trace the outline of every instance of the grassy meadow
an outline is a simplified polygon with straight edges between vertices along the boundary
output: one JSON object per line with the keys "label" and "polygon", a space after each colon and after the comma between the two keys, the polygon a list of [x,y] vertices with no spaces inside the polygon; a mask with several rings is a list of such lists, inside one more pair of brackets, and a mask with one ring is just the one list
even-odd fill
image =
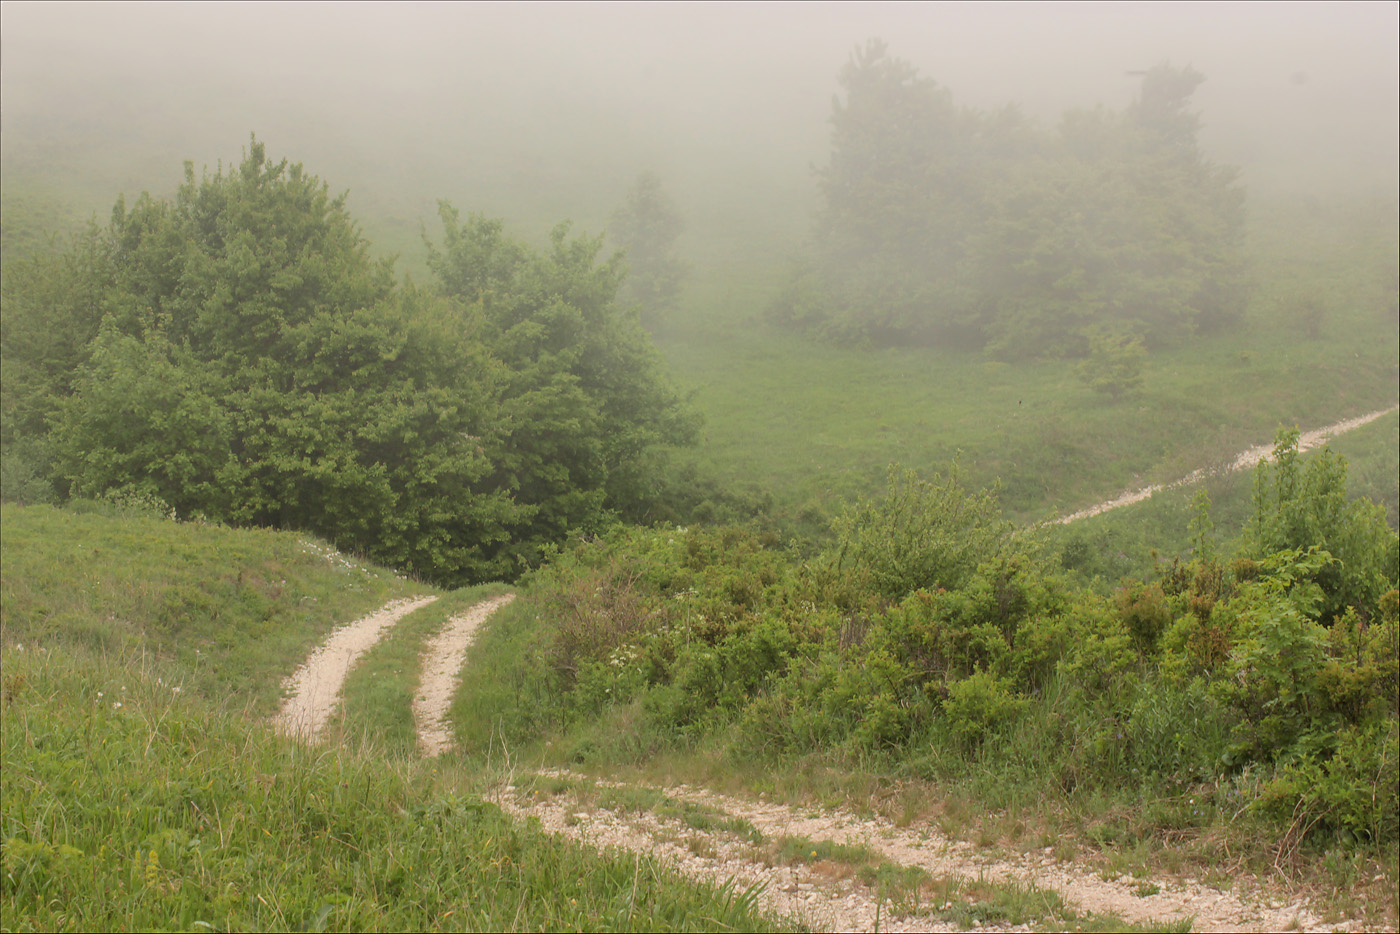
{"label": "grassy meadow", "polygon": [[[734,488],[767,491],[782,525],[811,534],[848,498],[878,490],[891,463],[926,471],[944,469],[955,459],[978,485],[1001,484],[1003,509],[1020,524],[1062,515],[1149,483],[1168,482],[1272,439],[1279,426],[1307,430],[1395,404],[1400,397],[1400,342],[1393,288],[1395,222],[1365,203],[1325,207],[1267,203],[1256,206],[1249,240],[1254,292],[1243,327],[1149,354],[1142,388],[1116,401],[1091,391],[1065,361],[1002,362],[966,352],[913,347],[846,347],[817,343],[765,324],[762,315],[784,283],[785,267],[768,257],[728,253],[724,269],[695,271],[675,318],[658,330],[658,344],[681,385],[690,390],[707,420],[700,449],[679,456]],[[1373,488],[1394,498],[1394,474]],[[1347,456],[1368,458],[1354,441]],[[1384,440],[1377,437],[1376,457],[1384,458]]]}
{"label": "grassy meadow", "polygon": [[[664,705],[685,701],[662,691],[567,718],[542,655],[559,626],[550,568],[525,581],[523,597],[496,614],[467,657],[473,676],[450,712],[465,753],[426,763],[417,755],[410,705],[423,643],[455,613],[501,589],[496,584],[445,593],[296,533],[176,522],[131,502],[73,503],[65,507],[5,505],[0,518],[0,679],[3,720],[0,901],[3,930],[596,930],[785,929],[787,922],[758,914],[753,893],[693,885],[646,858],[595,853],[508,818],[482,791],[506,768],[564,764],[620,778],[680,781],[927,822],[979,845],[1097,859],[1106,874],[1178,874],[1226,884],[1248,876],[1287,878],[1342,913],[1397,917],[1395,855],[1361,839],[1286,851],[1294,825],[1243,810],[1265,787],[1262,771],[1187,773],[1140,786],[1091,777],[1123,739],[1108,728],[1132,719],[1140,748],[1165,748],[1194,764],[1183,733],[1224,744],[1214,699],[1132,664],[1092,707],[1058,674],[1011,704],[1031,712],[976,753],[926,743],[908,754],[839,746],[736,756],[730,737],[769,725],[777,735],[798,721],[801,678],[757,680],[752,711],[656,729]],[[928,476],[956,464],[970,487],[997,487],[1003,517],[1023,528],[1152,483],[1169,482],[1273,439],[1280,426],[1311,429],[1396,404],[1400,391],[1394,200],[1254,198],[1249,207],[1250,306],[1241,326],[1150,353],[1141,388],[1116,400],[1090,391],[1070,360],[1009,363],[949,348],[836,346],[776,328],[765,317],[804,251],[817,186],[795,143],[764,165],[688,152],[665,177],[689,223],[678,249],[690,269],[675,309],[649,324],[660,357],[705,423],[697,447],[670,452],[672,477],[700,491],[691,526],[732,521],[764,531],[793,566],[831,541],[831,520],[860,498],[879,495],[894,464]],[[435,198],[504,218],[508,232],[538,245],[560,220],[596,235],[637,169],[585,158],[609,132],[569,113],[581,153],[566,172],[524,152],[554,144],[532,124],[486,162],[472,164],[475,126],[404,109],[404,131],[440,133],[404,160],[401,139],[324,138],[313,152],[284,152],[271,125],[274,159],[302,160],[347,202],[378,255],[395,257],[400,278],[428,279],[423,233],[437,237]],[[169,194],[178,157],[154,151],[135,114],[112,110],[84,134],[35,116],[7,151],[0,252],[6,265],[47,250],[91,219],[104,220],[118,191]],[[1111,616],[1111,594],[1128,576],[1156,582],[1173,558],[1190,554],[1195,486],[1065,527],[1046,527],[1037,541],[1086,593],[1093,621]],[[441,599],[405,618],[349,673],[331,747],[308,748],[276,735],[267,724],[286,678],[330,631],[398,598],[428,592]],[[1400,417],[1394,413],[1331,443],[1349,462],[1350,493],[1384,504],[1391,529],[1400,524]],[[1250,473],[1205,480],[1219,550],[1230,552],[1253,514]],[[712,547],[715,578],[666,596],[671,609],[705,589],[741,592],[750,582],[720,566],[737,537]],[[864,605],[829,614],[834,658],[862,641]],[[187,148],[230,155],[244,140],[203,119]],[[969,907],[995,898],[971,885],[952,920],[1021,920],[1020,907],[992,918]],[[1042,762],[1065,747],[1087,777],[1047,776]],[[829,717],[814,706],[805,726],[860,714],[854,700]],[[887,872],[864,854],[843,853],[855,872]],[[697,690],[721,679],[692,658]],[[568,581],[586,604],[600,577]],[[831,679],[858,681],[864,668],[849,664]],[[991,722],[998,699],[995,686],[984,697]]]}
{"label": "grassy meadow", "polygon": [[349,684],[341,745],[311,748],[276,735],[267,722],[284,678],[327,631],[398,596],[430,590],[291,533],[202,527],[158,517],[6,506],[4,512],[2,648],[3,716],[0,906],[4,930],[487,930],[496,929],[607,930],[775,929],[753,910],[752,895],[688,884],[650,860],[596,853],[511,819],[477,794],[477,771],[453,761],[438,767],[418,759],[388,709],[407,714],[407,694],[394,666],[411,671],[421,639],[477,594],[451,594],[408,620],[373,652]]}

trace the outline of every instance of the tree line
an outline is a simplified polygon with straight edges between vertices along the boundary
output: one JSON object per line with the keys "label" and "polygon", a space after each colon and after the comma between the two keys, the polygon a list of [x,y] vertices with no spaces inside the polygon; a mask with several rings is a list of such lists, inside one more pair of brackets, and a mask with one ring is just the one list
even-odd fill
{"label": "tree line", "polygon": [[1082,356],[1095,337],[1158,346],[1238,320],[1248,293],[1240,250],[1244,227],[1244,193],[1233,170],[1205,159],[1198,142],[1199,118],[1190,108],[1190,97],[1205,78],[1193,70],[1163,64],[1141,73],[1141,92],[1125,111],[1070,111],[1049,133],[1036,127],[1014,105],[990,114],[957,107],[948,91],[874,41],[855,51],[839,77],[844,96],[833,103],[831,161],[819,174],[820,200],[810,257],[771,312],[777,321],[832,339],[984,348],[999,357]]}
{"label": "tree line", "polygon": [[174,199],[118,200],[106,226],[92,225],[63,249],[7,266],[4,282],[3,442],[10,488],[16,471],[59,498],[99,496],[117,491],[159,499],[182,515],[229,523],[304,529],[373,559],[445,584],[514,577],[570,534],[596,533],[613,517],[644,519],[657,500],[666,447],[691,442],[699,424],[667,380],[633,307],[617,300],[625,275],[620,255],[604,257],[601,237],[576,236],[562,223],[541,251],[509,238],[501,222],[440,205],[441,236],[428,244],[432,284],[397,283],[391,261],[375,259],[341,198],[299,164],[271,161],[256,137],[239,165],[197,178],[190,163]]}

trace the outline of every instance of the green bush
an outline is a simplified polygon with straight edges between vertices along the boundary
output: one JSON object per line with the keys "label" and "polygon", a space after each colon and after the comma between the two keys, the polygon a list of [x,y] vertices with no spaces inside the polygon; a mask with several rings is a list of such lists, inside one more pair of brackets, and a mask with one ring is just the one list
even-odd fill
{"label": "green bush", "polygon": [[965,489],[958,469],[924,482],[914,471],[890,469],[884,498],[878,501],[860,499],[832,523],[837,539],[837,569],[868,579],[870,588],[888,599],[897,600],[917,589],[956,589],[962,586],[980,565],[1002,553],[1013,527],[1001,517],[994,490],[972,493]]}
{"label": "green bush", "polygon": [[1137,583],[1123,586],[1117,593],[1116,604],[1120,617],[1140,651],[1146,653],[1153,651],[1160,636],[1172,621],[1172,615],[1161,586]]}
{"label": "green bush", "polygon": [[1400,538],[1386,525],[1384,509],[1366,500],[1347,499],[1347,461],[1327,448],[1303,466],[1298,453],[1299,432],[1295,429],[1279,431],[1271,460],[1261,462],[1255,471],[1254,514],[1249,529],[1252,557],[1259,559],[1287,550],[1314,548],[1328,553],[1336,560],[1317,567],[1311,577],[1323,590],[1322,619],[1330,622],[1351,606],[1369,616],[1384,593],[1400,585]]}
{"label": "green bush", "polygon": [[948,685],[948,696],[943,705],[943,714],[953,735],[965,745],[975,747],[989,734],[999,729],[1020,715],[1026,705],[1026,701],[1015,696],[1008,680],[996,677],[988,672],[979,670],[963,680]]}
{"label": "green bush", "polygon": [[1090,337],[1090,356],[1075,369],[1081,380],[1094,391],[1110,395],[1115,401],[1129,391],[1139,389],[1143,382],[1142,371],[1146,358],[1146,351],[1140,339],[1117,338],[1101,334]]}
{"label": "green bush", "polygon": [[1313,834],[1340,833],[1377,842],[1393,842],[1400,833],[1400,737],[1395,718],[1361,727],[1351,726],[1337,734],[1335,752],[1329,756],[1305,754],[1283,766],[1276,778],[1267,783],[1253,806],[1278,821],[1290,823],[1290,834],[1300,839]]}

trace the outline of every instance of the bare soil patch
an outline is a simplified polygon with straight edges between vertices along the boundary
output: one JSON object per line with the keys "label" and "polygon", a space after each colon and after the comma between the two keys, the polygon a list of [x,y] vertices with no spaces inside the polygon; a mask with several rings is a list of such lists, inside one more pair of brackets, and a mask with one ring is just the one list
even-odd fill
{"label": "bare soil patch", "polygon": [[[1112,915],[1130,924],[1171,924],[1190,920],[1195,932],[1288,931],[1312,932],[1362,930],[1355,922],[1326,923],[1309,909],[1307,900],[1272,899],[1264,892],[1224,891],[1194,879],[1107,878],[1089,867],[1056,859],[1050,850],[1011,855],[979,850],[968,842],[950,840],[932,826],[899,827],[882,818],[863,818],[841,810],[804,809],[762,801],[749,801],[682,785],[660,789],[668,799],[698,804],[752,824],[768,841],[788,836],[868,848],[890,863],[923,869],[934,882],[1000,883],[1055,893],[1078,914]],[[621,848],[658,857],[688,876],[717,884],[762,885],[761,905],[821,931],[1027,931],[1030,925],[995,924],[966,927],[948,914],[952,902],[889,902],[854,875],[836,870],[826,861],[775,864],[769,848],[724,831],[704,831],[650,812],[621,813],[597,808],[570,794],[526,794],[509,784],[499,792],[499,804],[514,816],[537,818],[545,829],[604,849]],[[607,787],[630,787],[557,771],[541,773]]]}

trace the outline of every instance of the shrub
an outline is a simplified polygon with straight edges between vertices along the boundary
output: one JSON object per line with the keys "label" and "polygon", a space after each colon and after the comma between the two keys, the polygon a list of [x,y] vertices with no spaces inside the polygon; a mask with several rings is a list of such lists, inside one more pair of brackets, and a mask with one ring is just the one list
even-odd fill
{"label": "shrub", "polygon": [[1140,651],[1146,653],[1154,649],[1161,634],[1173,620],[1163,590],[1157,585],[1136,584],[1124,585],[1117,593],[1116,604],[1120,617]]}
{"label": "shrub", "polygon": [[885,497],[878,501],[861,499],[832,523],[838,540],[837,573],[845,569],[868,578],[871,589],[890,599],[900,599],[917,589],[958,589],[970,578],[979,565],[1001,554],[1010,536],[1013,525],[1001,518],[994,489],[975,494],[965,490],[956,466],[946,475],[937,475],[930,481],[921,480],[914,471],[890,469]]}
{"label": "shrub", "polygon": [[1095,391],[1110,395],[1115,401],[1127,392],[1139,388],[1143,382],[1142,371],[1146,356],[1146,351],[1140,339],[1115,338],[1104,334],[1090,338],[1090,357],[1078,366],[1077,372],[1083,382]]}
{"label": "shrub", "polygon": [[990,733],[1000,728],[1021,714],[1026,704],[1026,700],[1014,696],[1009,681],[997,678],[988,672],[979,670],[967,678],[949,685],[948,696],[942,708],[949,728],[955,737],[968,746],[977,746]]}
{"label": "shrub", "polygon": [[1307,754],[1285,765],[1277,776],[1266,785],[1253,806],[1276,820],[1292,822],[1287,837],[1299,842],[1308,836],[1325,832],[1342,832],[1383,844],[1393,844],[1400,832],[1400,739],[1395,718],[1384,722],[1349,728],[1338,734],[1335,754],[1329,757]]}
{"label": "shrub", "polygon": [[1383,508],[1365,500],[1348,501],[1346,486],[1347,467],[1345,459],[1326,448],[1304,468],[1298,454],[1299,432],[1294,429],[1279,431],[1272,458],[1256,467],[1254,495],[1255,514],[1248,529],[1253,557],[1260,558],[1286,550],[1314,548],[1331,554],[1336,560],[1316,568],[1312,578],[1323,590],[1322,619],[1330,622],[1352,605],[1368,615],[1381,596],[1400,582],[1400,569],[1397,565],[1397,533],[1387,527]]}

